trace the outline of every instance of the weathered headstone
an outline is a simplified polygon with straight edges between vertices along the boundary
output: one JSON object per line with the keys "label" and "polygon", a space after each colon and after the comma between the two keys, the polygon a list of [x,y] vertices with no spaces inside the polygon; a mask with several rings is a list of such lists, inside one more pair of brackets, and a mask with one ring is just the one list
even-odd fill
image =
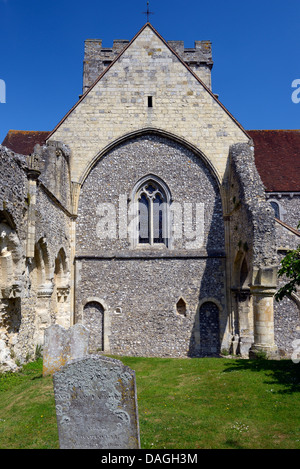
{"label": "weathered headstone", "polygon": [[89,357],[73,361],[62,368],[53,375],[54,390],[60,449],[140,449],[138,414],[135,377],[135,372],[117,360],[99,355],[90,355]]}
{"label": "weathered headstone", "polygon": [[58,325],[53,325],[45,330],[44,338],[43,359],[43,375],[52,374],[71,360],[81,358],[88,355],[89,333],[87,329],[82,324],[77,324],[67,329],[65,329]]}

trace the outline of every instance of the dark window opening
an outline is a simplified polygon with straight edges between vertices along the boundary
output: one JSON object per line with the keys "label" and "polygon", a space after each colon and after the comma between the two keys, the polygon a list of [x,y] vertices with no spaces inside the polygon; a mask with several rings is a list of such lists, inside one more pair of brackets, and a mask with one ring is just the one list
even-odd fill
{"label": "dark window opening", "polygon": [[177,313],[182,315],[185,316],[186,316],[186,305],[185,301],[181,298],[180,298],[176,305]]}
{"label": "dark window opening", "polygon": [[275,215],[276,218],[279,219],[280,219],[279,205],[275,202],[271,201],[273,202],[270,202],[271,205],[274,211]]}
{"label": "dark window opening", "polygon": [[148,107],[151,108],[153,107],[153,100],[152,96],[148,96]]}
{"label": "dark window opening", "polygon": [[150,242],[149,237],[149,202],[145,194],[143,194],[140,199],[139,202],[139,243],[148,243]]}
{"label": "dark window opening", "polygon": [[164,242],[163,233],[163,201],[160,195],[158,193],[153,201],[153,232],[154,240],[153,238],[154,243],[162,243]]}

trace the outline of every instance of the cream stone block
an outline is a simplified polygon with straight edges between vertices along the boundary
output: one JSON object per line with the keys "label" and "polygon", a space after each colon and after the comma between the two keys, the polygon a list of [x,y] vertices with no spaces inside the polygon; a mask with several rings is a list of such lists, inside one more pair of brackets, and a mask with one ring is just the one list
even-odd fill
{"label": "cream stone block", "polygon": [[[114,64],[77,104],[51,135],[50,140],[62,141],[70,147],[72,153],[71,166],[71,179],[75,182],[82,182],[87,169],[93,160],[114,142],[130,133],[149,128],[167,132],[186,141],[201,150],[212,163],[221,181],[226,167],[229,148],[233,143],[248,141],[248,137],[237,123],[224,109],[194,75],[173,53],[155,32],[147,25]],[[145,99],[136,99],[137,95],[145,97],[147,103],[147,96],[155,96],[153,108],[146,107]]]}

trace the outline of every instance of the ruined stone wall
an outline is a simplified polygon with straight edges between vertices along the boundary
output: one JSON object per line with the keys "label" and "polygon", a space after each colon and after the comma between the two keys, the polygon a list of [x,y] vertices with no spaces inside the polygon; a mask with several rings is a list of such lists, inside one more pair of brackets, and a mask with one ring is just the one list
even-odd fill
{"label": "ruined stone wall", "polygon": [[[69,229],[69,217],[63,207],[38,178],[39,173],[35,170],[33,175],[29,157],[17,155],[1,146],[0,151],[1,178],[0,197],[0,272],[0,366],[1,370],[15,369],[17,363],[34,357],[36,346],[43,345],[43,329],[52,323],[60,322],[64,325],[70,325],[70,292],[67,288],[70,284],[69,258],[70,254]],[[28,244],[33,244],[32,251],[28,250]],[[50,170],[52,179],[57,175]],[[65,268],[63,273],[60,267],[60,263]],[[47,179],[44,172],[44,182]]]}
{"label": "ruined stone wall", "polygon": [[26,157],[22,155],[18,155],[4,147],[0,146],[1,181],[0,190],[0,211],[5,212],[12,220],[12,224],[16,225],[20,240],[25,241],[27,233],[26,217],[26,213],[28,206],[27,179],[25,169],[27,165]]}
{"label": "ruined stone wall", "polygon": [[[225,296],[225,262],[223,216],[221,198],[217,182],[201,157],[179,144],[166,138],[150,134],[127,141],[106,154],[93,168],[82,186],[79,202],[76,236],[76,320],[85,324],[93,320],[95,312],[84,309],[88,303],[100,303],[104,311],[97,316],[103,321],[105,347],[114,353],[161,356],[185,356],[218,353],[226,327],[227,314]],[[126,207],[134,196],[132,192],[138,181],[146,175],[154,175],[164,182],[170,191],[172,202],[181,208],[183,217],[181,223],[184,229],[184,214],[187,206],[193,210],[194,229],[197,221],[200,225],[199,240],[195,232],[189,235],[183,230],[181,237],[172,240],[171,247],[133,245],[129,235],[119,238],[119,229],[124,207],[119,205],[121,195]],[[214,330],[218,330],[214,343],[203,347],[203,334],[204,320],[199,323],[199,306],[206,302],[214,302],[219,313]],[[104,203],[116,219],[115,237],[100,236],[108,232],[101,220],[104,214],[101,210]],[[210,324],[208,308],[205,325]],[[196,214],[197,203],[201,210]],[[129,224],[130,215],[126,219]]]}
{"label": "ruined stone wall", "polygon": [[39,181],[48,192],[48,195],[54,197],[60,204],[62,208],[70,212],[71,210],[71,198],[70,175],[70,151],[68,147],[61,142],[52,141],[42,147],[38,145],[35,148],[35,155],[38,160],[38,168],[40,172]]}
{"label": "ruined stone wall", "polygon": [[[266,269],[272,271],[274,278],[277,263],[275,223],[273,209],[266,200],[264,188],[254,162],[253,148],[246,144],[236,144],[231,148],[228,169],[224,185],[227,196],[227,220],[229,233],[228,240],[228,258],[230,269],[231,301],[230,305],[233,327],[233,335],[239,337],[239,352],[246,357],[254,340],[255,323],[254,312],[254,295],[257,291],[255,285],[263,284],[261,274]],[[270,284],[270,289],[275,287]]]}
{"label": "ruined stone wall", "polygon": [[1,175],[0,198],[0,318],[0,370],[15,369],[15,353],[14,349],[17,343],[22,326],[22,309],[21,305],[28,290],[28,273],[25,254],[26,250],[27,225],[26,221],[28,208],[26,165],[26,157],[15,154],[4,147],[0,147],[0,171]]}
{"label": "ruined stone wall", "polygon": [[[231,157],[230,164],[230,170],[231,178],[229,182],[229,206],[228,208],[231,220],[231,233],[232,239],[239,239],[237,244],[245,247],[245,243],[253,250],[252,259],[252,263],[253,267],[266,266],[270,266],[277,263],[276,248],[276,238],[274,213],[268,202],[267,203],[263,184],[255,166],[253,148],[246,144],[237,144],[232,146],[230,153]],[[239,223],[241,217],[243,221]]]}

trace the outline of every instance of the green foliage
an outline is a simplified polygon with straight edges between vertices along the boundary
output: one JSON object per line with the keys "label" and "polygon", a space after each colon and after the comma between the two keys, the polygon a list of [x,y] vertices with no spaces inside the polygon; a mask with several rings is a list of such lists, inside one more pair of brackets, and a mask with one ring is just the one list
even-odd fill
{"label": "green foliage", "polygon": [[[278,277],[285,277],[289,280],[276,292],[275,297],[276,301],[280,301],[285,297],[291,295],[291,293],[296,292],[299,285],[300,287],[300,245],[294,250],[290,250],[282,260],[281,263],[281,267],[278,272]],[[300,228],[300,221],[297,227]]]}

